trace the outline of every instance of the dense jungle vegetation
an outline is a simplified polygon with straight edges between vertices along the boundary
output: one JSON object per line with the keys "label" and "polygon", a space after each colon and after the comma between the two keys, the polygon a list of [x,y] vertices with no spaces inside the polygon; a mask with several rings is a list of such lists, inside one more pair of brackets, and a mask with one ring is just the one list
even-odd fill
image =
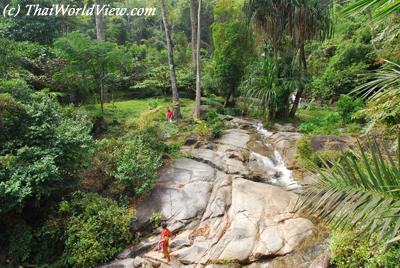
{"label": "dense jungle vegetation", "polygon": [[[290,122],[307,136],[297,144],[301,166],[321,174],[321,181],[307,189],[303,210],[326,222],[335,231],[330,245],[333,263],[338,267],[397,267],[400,256],[400,156],[397,140],[400,123],[400,1],[378,0],[325,1],[317,0],[166,0],[156,1],[134,0],[39,0],[34,3],[46,6],[60,2],[75,6],[104,3],[117,7],[157,7],[155,16],[134,17],[124,16],[32,16],[0,17],[0,266],[35,265],[39,267],[93,267],[110,260],[126,246],[140,240],[139,236],[130,232],[130,224],[135,218],[135,206],[152,188],[161,167],[182,154],[180,148],[192,132],[202,140],[218,137],[224,129],[223,118],[228,115],[258,118],[268,128],[277,123]],[[354,150],[323,155],[317,155],[310,150],[309,138],[315,135],[348,135],[360,138],[360,145]],[[0,4],[0,11],[7,5],[28,4],[29,0],[3,0]],[[165,109],[174,109],[176,120],[172,125],[165,121]]]}

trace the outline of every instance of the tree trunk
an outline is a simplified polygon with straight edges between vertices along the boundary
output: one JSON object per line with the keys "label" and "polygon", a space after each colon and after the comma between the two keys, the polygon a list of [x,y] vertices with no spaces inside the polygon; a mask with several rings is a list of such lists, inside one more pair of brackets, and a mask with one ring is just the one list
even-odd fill
{"label": "tree trunk", "polygon": [[192,60],[194,68],[194,72],[196,75],[196,57],[197,37],[197,33],[196,10],[196,4],[197,0],[190,0],[190,12],[191,30],[191,34],[192,54]]}
{"label": "tree trunk", "polygon": [[295,115],[301,98],[304,91],[304,81],[306,76],[307,70],[307,66],[306,59],[305,55],[304,44],[301,44],[300,49],[300,61],[302,68],[302,77],[303,81],[300,84],[300,86],[296,94],[296,96],[291,110],[289,116],[293,118]]}
{"label": "tree trunk", "polygon": [[102,7],[102,2],[101,0],[97,0],[96,3],[95,15],[96,31],[96,35],[98,41],[104,42],[105,41],[104,30],[104,18],[102,13],[98,13],[97,10],[100,10]]}
{"label": "tree trunk", "polygon": [[167,19],[167,14],[164,2],[164,0],[160,0],[161,11],[163,24],[166,38],[168,53],[168,57],[170,73],[171,86],[172,88],[173,102],[174,118],[176,119],[180,119],[181,117],[179,97],[177,87],[175,69],[173,53],[173,44],[172,42]]}
{"label": "tree trunk", "polygon": [[[102,13],[98,13],[97,10],[100,10],[102,6],[102,2],[101,0],[97,0],[96,3],[95,15],[96,33],[97,40],[100,42],[104,42],[105,41],[104,30],[104,18]],[[99,72],[99,76],[100,94],[100,98],[101,110],[103,114],[104,112],[104,105],[106,98],[106,89],[103,82],[105,74],[105,72],[104,68],[101,68]]]}
{"label": "tree trunk", "polygon": [[197,25],[197,30],[196,51],[196,99],[195,116],[198,120],[200,118],[201,114],[200,108],[201,102],[201,84],[200,53],[200,47],[201,33],[200,29],[201,23],[201,10],[202,0],[198,0],[198,4]]}

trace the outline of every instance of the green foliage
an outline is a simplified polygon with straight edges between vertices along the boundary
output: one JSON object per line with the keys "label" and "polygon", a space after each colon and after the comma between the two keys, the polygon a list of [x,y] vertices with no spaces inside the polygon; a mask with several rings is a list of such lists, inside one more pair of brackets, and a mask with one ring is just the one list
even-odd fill
{"label": "green foliage", "polygon": [[341,160],[341,154],[337,151],[333,150],[313,151],[310,144],[308,137],[303,137],[296,143],[296,147],[297,157],[299,160],[299,165],[304,168],[310,169],[314,169],[317,167],[323,167],[327,164],[330,165]]}
{"label": "green foliage", "polygon": [[141,137],[133,137],[126,142],[122,148],[118,148],[115,152],[116,162],[116,170],[111,174],[114,176],[126,186],[128,191],[139,195],[148,192],[152,187],[157,175],[157,169],[161,166],[162,162],[160,153],[151,148],[149,144],[145,143]]}
{"label": "green foliage", "polygon": [[67,221],[65,249],[63,259],[66,265],[70,265],[74,267],[94,267],[99,264],[109,261],[113,257],[122,250],[125,245],[130,242],[132,238],[130,230],[131,223],[134,217],[134,210],[119,206],[115,201],[102,197],[94,193],[89,193],[75,192],[70,203],[71,209],[71,214]]}
{"label": "green foliage", "polygon": [[312,166],[313,162],[314,151],[312,149],[307,137],[303,137],[297,141],[296,146],[297,158],[301,161],[299,161],[300,166],[307,168],[307,167]]}
{"label": "green foliage", "polygon": [[33,91],[30,87],[25,80],[17,79],[14,79],[10,80],[0,80],[0,93],[7,93],[17,100],[19,100],[22,102],[29,102],[31,99],[31,95]]}
{"label": "green foliage", "polygon": [[[400,159],[399,146],[396,153],[391,153],[385,144],[381,144],[374,140],[370,140],[366,145],[359,144],[358,150],[342,155],[341,160],[336,162],[331,168],[328,163],[324,163],[325,168],[316,169],[320,175],[320,181],[305,190],[300,207],[318,218],[328,220],[335,228],[344,229],[349,228],[363,236],[369,238],[373,237],[377,242],[390,242],[399,240],[400,214],[400,186],[399,182],[400,170],[399,165]],[[397,143],[400,145],[400,135]]]}
{"label": "green foliage", "polygon": [[251,37],[247,32],[247,28],[242,22],[240,16],[240,6],[235,2],[218,1],[214,8],[214,22],[212,26],[214,50],[213,58],[215,67],[213,71],[215,76],[216,86],[218,89],[218,93],[225,98],[225,106],[232,102],[231,97],[237,97],[238,93],[237,89],[244,73],[244,69],[251,56],[252,48],[252,42]]}
{"label": "green foliage", "polygon": [[212,109],[208,109],[207,112],[207,124],[210,129],[211,129],[212,135],[215,138],[220,137],[223,131],[224,127],[224,121],[222,117],[218,114],[216,110]]}
{"label": "green foliage", "polygon": [[392,245],[388,246],[380,242],[369,243],[372,242],[352,232],[346,231],[344,232],[334,231],[331,240],[329,247],[332,253],[331,263],[340,268],[354,268],[363,267],[367,268],[384,267],[396,267],[400,262],[400,251],[398,245]]}
{"label": "green foliage", "polygon": [[340,116],[344,123],[349,123],[355,120],[354,115],[355,117],[355,113],[362,109],[364,105],[362,99],[360,98],[352,98],[351,96],[345,95],[341,95],[336,105],[337,110]]}
{"label": "green foliage", "polygon": [[[21,9],[18,16],[8,18],[0,31],[1,36],[19,41],[32,41],[44,44],[51,44],[56,37],[61,33],[61,27],[62,23],[66,26],[68,24],[68,17],[56,16],[33,16],[32,11],[31,12],[31,16],[27,16],[28,9],[27,4],[32,4],[32,2],[28,0],[20,0],[16,1],[12,1],[14,8],[16,4],[20,4]],[[34,2],[44,7],[51,7],[51,1],[47,0],[39,0]]]}
{"label": "green foliage", "polygon": [[91,127],[86,117],[79,113],[72,111],[63,111],[48,95],[41,94],[34,96],[31,104],[22,104],[17,102],[9,97],[0,97],[1,130],[0,159],[0,187],[1,213],[17,208],[24,208],[27,204],[40,207],[51,195],[57,194],[77,177],[80,168],[84,166],[91,152],[92,139],[89,134]]}
{"label": "green foliage", "polygon": [[153,212],[149,220],[153,230],[155,230],[160,227],[163,217],[162,213],[160,212]]}
{"label": "green foliage", "polygon": [[400,100],[400,65],[387,61],[385,65],[374,73],[372,75],[372,80],[362,85],[353,91],[364,97],[367,101],[367,108],[360,113],[368,118],[369,124],[367,130],[369,130],[378,124],[384,124],[392,128],[397,128],[400,124],[400,108],[398,104]]}
{"label": "green foliage", "polygon": [[[79,103],[90,94],[94,94],[95,90],[100,88],[100,83],[107,85],[112,85],[116,84],[116,80],[124,69],[129,67],[130,63],[129,55],[130,51],[126,49],[109,42],[101,42],[91,39],[87,36],[77,32],[73,32],[59,39],[55,42],[55,46],[58,50],[58,56],[67,62],[54,74],[54,79],[61,84],[60,89],[70,95],[73,100],[79,96],[83,96],[78,100],[73,101]],[[85,90],[85,93],[80,92],[81,89]]]}
{"label": "green foliage", "polygon": [[200,119],[197,123],[196,121],[196,125],[194,129],[194,133],[197,135],[199,140],[202,141],[206,141],[212,137],[212,131],[209,127],[205,121],[201,120]]}
{"label": "green foliage", "polygon": [[31,252],[31,244],[33,239],[32,228],[23,221],[19,221],[12,229],[10,236],[9,249],[13,256],[13,260],[18,263],[27,261],[29,259]]}
{"label": "green foliage", "polygon": [[341,125],[341,118],[339,113],[335,111],[327,111],[323,113],[318,117],[313,117],[309,118],[306,122],[299,124],[299,130],[304,133],[309,134],[321,134],[330,135],[328,134],[336,135],[340,133],[338,129]]}
{"label": "green foliage", "polygon": [[335,55],[329,59],[328,66],[324,69],[323,73],[314,79],[311,84],[311,88],[314,96],[320,98],[327,98],[333,96],[337,96],[348,93],[365,81],[364,77],[359,76],[359,74],[373,66],[376,56],[372,46],[369,44],[360,43],[354,38],[346,42],[343,42],[337,46]]}
{"label": "green foliage", "polygon": [[265,61],[260,61],[248,66],[246,74],[244,79],[241,85],[241,89],[242,93],[250,103],[250,106],[254,106],[258,110],[269,113],[270,117],[273,117],[272,113],[275,109],[277,105],[277,100],[276,96],[279,89],[278,80],[278,76],[275,64],[270,60],[266,59]]}
{"label": "green foliage", "polygon": [[390,15],[398,13],[400,10],[400,4],[398,1],[380,0],[357,0],[344,9],[343,14],[352,14],[370,9],[374,12],[372,14],[374,20],[380,20],[385,19]]}

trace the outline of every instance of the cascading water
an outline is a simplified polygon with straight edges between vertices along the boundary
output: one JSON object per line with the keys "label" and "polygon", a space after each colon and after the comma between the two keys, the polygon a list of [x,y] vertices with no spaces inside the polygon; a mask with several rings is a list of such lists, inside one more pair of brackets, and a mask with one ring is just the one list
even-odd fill
{"label": "cascading water", "polygon": [[[264,168],[268,174],[273,174],[272,178],[267,182],[269,183],[280,186],[288,190],[296,190],[301,188],[301,185],[293,178],[292,173],[286,166],[281,155],[278,151],[274,149],[273,156],[274,160],[269,157],[253,152],[251,154]],[[258,133],[267,138],[270,138],[273,134],[273,133],[264,128],[261,123],[256,125],[256,129]]]}
{"label": "cascading water", "polygon": [[258,123],[256,126],[256,128],[257,132],[264,136],[264,137],[268,138],[272,136],[274,134],[263,127],[262,123]]}

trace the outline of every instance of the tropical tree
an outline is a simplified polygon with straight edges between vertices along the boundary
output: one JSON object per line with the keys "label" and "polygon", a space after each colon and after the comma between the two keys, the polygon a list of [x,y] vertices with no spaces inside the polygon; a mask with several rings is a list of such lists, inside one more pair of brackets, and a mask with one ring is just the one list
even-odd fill
{"label": "tropical tree", "polygon": [[268,111],[268,119],[272,119],[277,106],[276,96],[278,91],[277,87],[278,85],[278,74],[276,68],[276,66],[272,60],[266,60],[259,62],[254,63],[249,65],[246,69],[246,73],[244,81],[241,83],[240,88],[245,98],[250,104],[251,107],[260,112]]}
{"label": "tropical tree", "polygon": [[248,19],[252,22],[255,27],[257,33],[272,46],[273,54],[273,58],[276,65],[280,64],[280,57],[288,53],[287,47],[291,45],[296,52],[292,54],[294,59],[299,53],[299,64],[302,70],[302,76],[299,85],[294,103],[290,112],[291,117],[295,115],[299,102],[304,90],[307,72],[307,67],[306,56],[304,47],[307,41],[314,39],[323,39],[332,33],[332,22],[331,18],[332,2],[331,0],[322,1],[312,0],[293,1],[279,0],[249,0],[245,6]]}
{"label": "tropical tree", "polygon": [[68,91],[77,88],[98,92],[98,88],[102,88],[101,84],[105,87],[107,81],[112,79],[112,77],[117,76],[121,69],[130,64],[131,59],[126,57],[127,51],[124,49],[108,42],[101,42],[90,38],[82,34],[74,32],[69,34],[65,37],[58,39],[55,43],[55,47],[58,49],[59,57],[65,61],[61,68],[55,72],[54,77],[60,84],[59,87],[65,87]]}
{"label": "tropical tree", "polygon": [[365,145],[359,144],[358,151],[352,151],[343,155],[341,161],[333,164],[323,161],[325,168],[314,170],[320,173],[320,181],[306,188],[300,204],[300,211],[306,211],[320,219],[326,220],[336,228],[349,228],[380,241],[392,242],[400,240],[400,152],[399,148],[400,140],[399,135],[396,154],[392,152],[385,144],[381,145],[377,140],[372,139]]}
{"label": "tropical tree", "polygon": [[168,54],[169,67],[170,71],[170,76],[171,84],[173,99],[173,105],[174,115],[175,119],[179,119],[182,117],[181,115],[179,97],[177,87],[174,58],[173,49],[173,44],[171,39],[169,26],[167,18],[167,12],[165,6],[164,0],[160,0],[160,4],[163,24],[166,38]]}
{"label": "tropical tree", "polygon": [[305,42],[316,39],[321,40],[332,35],[333,24],[331,19],[332,9],[332,0],[303,0],[301,1],[293,1],[293,9],[290,13],[289,22],[293,23],[293,26],[290,26],[289,30],[299,51],[299,57],[300,65],[302,68],[302,79],[303,83],[299,83],[299,87],[297,91],[296,96],[290,113],[290,117],[294,117],[299,103],[305,88],[305,82],[307,75],[307,63],[305,49]]}
{"label": "tropical tree", "polygon": [[252,56],[253,49],[252,44],[252,38],[247,34],[247,29],[241,21],[240,5],[233,3],[228,3],[223,0],[219,0],[214,7],[214,22],[212,26],[214,50],[213,58],[214,62],[214,78],[216,82],[219,94],[225,98],[225,106],[229,105],[233,103],[232,97],[237,97],[238,93],[239,93],[237,89],[242,79],[242,78],[246,64]]}

